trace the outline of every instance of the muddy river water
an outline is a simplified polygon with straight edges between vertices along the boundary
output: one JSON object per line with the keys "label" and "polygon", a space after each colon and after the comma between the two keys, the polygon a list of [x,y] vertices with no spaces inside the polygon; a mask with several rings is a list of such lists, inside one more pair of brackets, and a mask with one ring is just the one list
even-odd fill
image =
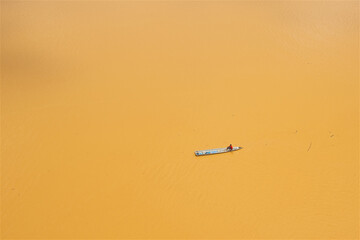
{"label": "muddy river water", "polygon": [[[251,238],[354,239],[359,237],[359,5],[356,1],[317,2],[313,1],[284,2],[150,1],[131,2],[127,1],[1,1],[1,235],[3,239],[56,238],[68,239],[83,238],[187,238]],[[194,150],[224,147],[230,144],[244,148],[237,152],[195,158]]]}

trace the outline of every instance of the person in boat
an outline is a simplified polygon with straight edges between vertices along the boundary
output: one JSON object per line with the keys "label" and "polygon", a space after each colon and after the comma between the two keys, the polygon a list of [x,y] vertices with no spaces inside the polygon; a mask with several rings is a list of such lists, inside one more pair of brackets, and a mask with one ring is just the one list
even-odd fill
{"label": "person in boat", "polygon": [[231,143],[227,148],[227,150],[232,151],[233,149],[233,147]]}

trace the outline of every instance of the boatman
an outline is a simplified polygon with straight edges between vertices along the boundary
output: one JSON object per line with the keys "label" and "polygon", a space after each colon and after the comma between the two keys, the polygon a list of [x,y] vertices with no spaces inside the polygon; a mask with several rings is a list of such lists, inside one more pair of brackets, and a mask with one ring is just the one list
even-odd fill
{"label": "boatman", "polygon": [[233,149],[233,147],[231,143],[227,148],[227,150],[232,151]]}

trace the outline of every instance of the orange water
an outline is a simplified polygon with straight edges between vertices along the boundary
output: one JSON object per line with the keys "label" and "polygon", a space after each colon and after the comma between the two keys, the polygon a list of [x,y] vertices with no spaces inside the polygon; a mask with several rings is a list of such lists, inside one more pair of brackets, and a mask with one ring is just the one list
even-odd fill
{"label": "orange water", "polygon": [[[169,1],[133,2],[59,1],[55,2],[35,1],[24,2],[2,1],[1,6],[1,222],[1,238],[283,238],[354,239],[359,237],[359,2],[257,2]],[[193,155],[195,150],[224,147],[231,143],[245,149],[232,153],[198,158]]]}

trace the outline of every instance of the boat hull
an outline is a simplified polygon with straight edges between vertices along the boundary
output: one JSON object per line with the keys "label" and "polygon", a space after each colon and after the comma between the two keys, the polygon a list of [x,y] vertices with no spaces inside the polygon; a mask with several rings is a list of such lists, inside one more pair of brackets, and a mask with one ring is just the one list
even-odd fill
{"label": "boat hull", "polygon": [[198,156],[203,156],[216,154],[225,153],[236,151],[242,149],[241,147],[233,147],[233,150],[228,150],[227,148],[223,148],[213,149],[205,150],[195,151],[195,155]]}

